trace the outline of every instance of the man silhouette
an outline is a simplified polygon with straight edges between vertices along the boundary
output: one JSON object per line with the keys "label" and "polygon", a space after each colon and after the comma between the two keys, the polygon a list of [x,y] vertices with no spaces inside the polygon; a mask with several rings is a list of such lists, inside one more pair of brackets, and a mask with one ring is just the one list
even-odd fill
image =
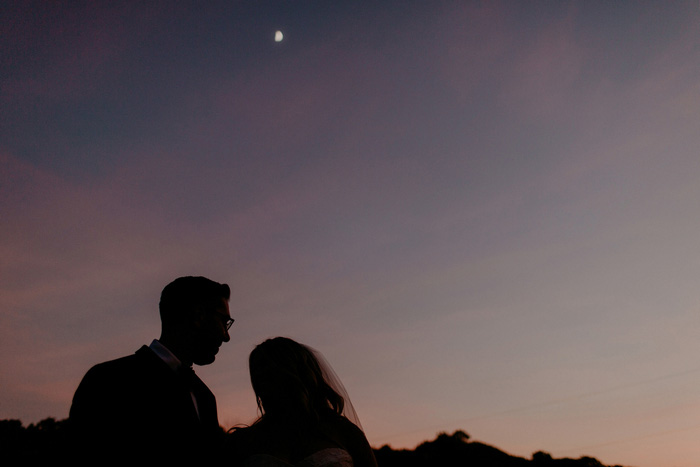
{"label": "man silhouette", "polygon": [[163,289],[159,306],[161,321],[161,336],[148,346],[144,345],[134,354],[94,366],[87,372],[75,393],[70,411],[69,422],[76,458],[93,464],[108,460],[156,460],[160,463],[199,459],[212,453],[223,432],[219,426],[215,397],[205,384],[192,372],[191,364],[204,365],[212,363],[222,343],[230,340],[228,330],[233,322],[228,307],[230,287],[202,277],[187,276],[176,279]]}

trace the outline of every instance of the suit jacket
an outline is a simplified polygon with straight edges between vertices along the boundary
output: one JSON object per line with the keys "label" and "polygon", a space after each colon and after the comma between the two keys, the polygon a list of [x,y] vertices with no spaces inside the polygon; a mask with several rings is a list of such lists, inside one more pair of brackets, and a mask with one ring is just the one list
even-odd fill
{"label": "suit jacket", "polygon": [[155,460],[182,460],[207,454],[213,450],[222,433],[218,421],[215,396],[198,377],[193,377],[192,387],[198,402],[199,418],[194,406],[187,383],[152,351],[144,345],[135,354],[94,366],[87,372],[75,393],[70,411],[69,422],[76,459],[91,462],[117,458],[125,460],[144,459]]}

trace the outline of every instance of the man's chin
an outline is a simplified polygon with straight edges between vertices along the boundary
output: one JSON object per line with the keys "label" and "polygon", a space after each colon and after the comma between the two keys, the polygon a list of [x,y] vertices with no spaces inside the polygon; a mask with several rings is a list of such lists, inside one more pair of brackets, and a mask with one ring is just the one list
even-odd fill
{"label": "man's chin", "polygon": [[215,353],[211,353],[213,354],[199,356],[194,359],[193,362],[198,365],[201,366],[208,365],[214,362],[216,357]]}
{"label": "man's chin", "polygon": [[193,361],[196,364],[201,366],[210,364],[214,362],[217,355],[221,346],[209,346],[211,347],[200,349],[199,354],[194,356]]}

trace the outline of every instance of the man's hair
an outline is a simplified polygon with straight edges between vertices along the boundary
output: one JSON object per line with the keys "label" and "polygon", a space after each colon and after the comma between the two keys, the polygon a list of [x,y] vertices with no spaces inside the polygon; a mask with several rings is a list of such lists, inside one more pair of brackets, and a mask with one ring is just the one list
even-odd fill
{"label": "man's hair", "polygon": [[230,287],[226,284],[221,284],[204,277],[187,276],[178,278],[166,286],[162,291],[159,306],[161,321],[164,325],[178,322],[198,308],[214,308],[218,306],[222,299],[228,301],[230,297]]}

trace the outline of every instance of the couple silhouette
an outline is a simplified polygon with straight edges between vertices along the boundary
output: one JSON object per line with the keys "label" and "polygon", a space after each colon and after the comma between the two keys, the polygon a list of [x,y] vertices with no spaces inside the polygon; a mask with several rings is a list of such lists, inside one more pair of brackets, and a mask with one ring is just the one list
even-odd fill
{"label": "couple silhouette", "polygon": [[344,388],[330,366],[318,352],[289,338],[279,337],[268,339],[254,348],[249,357],[250,376],[260,415],[253,424],[225,431],[219,424],[215,396],[193,371],[192,366],[212,364],[222,344],[230,340],[229,330],[234,321],[229,312],[230,287],[203,277],[186,276],[176,279],[163,289],[160,300],[161,336],[131,355],[95,365],[85,375],[75,392],[69,416],[72,462],[80,465],[129,462],[185,465],[189,463],[254,467],[316,467],[377,466],[375,458]]}

